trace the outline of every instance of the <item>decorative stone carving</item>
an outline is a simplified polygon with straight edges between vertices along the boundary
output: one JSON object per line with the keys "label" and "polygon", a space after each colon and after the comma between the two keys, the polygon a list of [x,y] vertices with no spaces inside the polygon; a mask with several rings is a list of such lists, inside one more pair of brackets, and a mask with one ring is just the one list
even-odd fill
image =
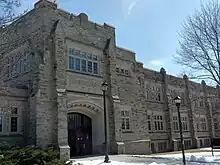
{"label": "decorative stone carving", "polygon": [[86,108],[93,114],[95,114],[103,110],[102,109],[102,108],[95,104],[88,102],[73,102],[75,103],[70,103],[67,105],[67,109],[71,110],[72,109],[79,109]]}

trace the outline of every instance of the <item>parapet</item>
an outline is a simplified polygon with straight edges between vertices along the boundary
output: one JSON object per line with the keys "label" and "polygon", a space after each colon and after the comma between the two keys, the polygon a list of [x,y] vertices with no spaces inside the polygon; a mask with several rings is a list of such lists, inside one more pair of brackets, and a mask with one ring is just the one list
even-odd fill
{"label": "parapet", "polygon": [[128,49],[122,48],[117,46],[116,49],[116,54],[117,58],[128,61],[133,62],[135,61],[135,52],[132,51]]}
{"label": "parapet", "polygon": [[58,8],[57,7],[57,3],[56,5],[55,1],[49,0],[40,0],[34,4],[34,8],[39,8],[50,7],[54,9]]}

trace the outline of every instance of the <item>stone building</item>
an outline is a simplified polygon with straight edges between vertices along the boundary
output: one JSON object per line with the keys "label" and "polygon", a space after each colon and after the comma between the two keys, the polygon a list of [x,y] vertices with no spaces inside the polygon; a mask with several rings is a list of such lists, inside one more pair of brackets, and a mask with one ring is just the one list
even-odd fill
{"label": "stone building", "polygon": [[186,148],[195,148],[209,145],[211,137],[220,136],[219,113],[219,102],[220,91],[219,87],[214,88],[206,85],[204,81],[200,84],[188,80],[186,75],[182,78],[175,77],[167,74],[163,67],[159,72],[144,68],[142,63],[136,61],[135,52],[116,46],[115,38],[115,28],[105,23],[102,25],[89,21],[87,14],[74,15],[58,8],[56,3],[45,0],[39,0],[32,10],[19,19],[8,26],[0,29],[0,37],[1,81],[3,85],[0,89],[0,108],[1,112],[0,123],[0,136],[1,142],[6,142],[12,145],[31,145],[46,146],[51,145],[60,146],[60,153],[73,156],[97,154],[103,153],[104,139],[103,95],[100,84],[105,81],[109,84],[106,97],[107,105],[107,121],[110,153],[145,154],[157,152],[179,150],[179,131],[177,113],[177,109],[173,101],[174,96],[181,95],[182,101],[180,108],[183,128],[185,145]]}

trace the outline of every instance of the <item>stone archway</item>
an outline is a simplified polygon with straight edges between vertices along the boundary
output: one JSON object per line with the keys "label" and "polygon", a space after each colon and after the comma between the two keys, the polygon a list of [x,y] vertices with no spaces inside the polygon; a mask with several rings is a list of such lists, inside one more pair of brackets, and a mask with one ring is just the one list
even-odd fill
{"label": "stone archway", "polygon": [[91,118],[91,130],[92,138],[91,136],[92,142],[92,147],[91,145],[92,151],[91,155],[92,154],[102,154],[104,150],[103,151],[104,144],[103,146],[104,140],[104,124],[103,111],[102,107],[99,106],[94,103],[86,101],[75,101],[67,104],[68,112],[68,114],[81,114],[81,116],[87,116],[90,120]]}

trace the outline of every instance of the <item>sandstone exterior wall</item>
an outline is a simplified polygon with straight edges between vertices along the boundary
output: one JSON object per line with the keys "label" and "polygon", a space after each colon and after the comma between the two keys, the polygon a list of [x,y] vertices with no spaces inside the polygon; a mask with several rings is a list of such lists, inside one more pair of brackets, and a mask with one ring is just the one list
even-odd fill
{"label": "sandstone exterior wall", "polygon": [[[110,151],[113,153],[125,153],[140,154],[165,151],[178,150],[179,138],[179,131],[174,129],[173,123],[177,114],[177,110],[173,100],[178,94],[182,99],[181,109],[181,116],[187,118],[188,129],[184,130],[184,139],[191,142],[191,148],[203,146],[206,141],[212,137],[220,136],[220,128],[215,130],[213,119],[216,118],[219,122],[219,100],[220,92],[219,87],[215,88],[207,86],[204,81],[201,84],[189,81],[186,75],[181,78],[175,77],[167,74],[163,67],[159,72],[144,68],[142,63],[136,61],[134,52],[123,48],[117,47],[115,41],[115,28],[107,24],[100,25],[89,20],[87,15],[83,13],[78,15],[74,15],[65,11],[58,9],[57,5],[46,0],[41,0],[35,3],[34,9],[20,19],[4,29],[1,29],[0,42],[0,54],[4,61],[1,66],[3,76],[8,70],[2,66],[7,66],[8,60],[19,55],[33,55],[31,59],[26,63],[30,69],[17,75],[12,74],[11,79],[4,76],[4,81],[13,86],[20,87],[24,86],[28,89],[27,100],[28,111],[25,117],[29,126],[25,129],[26,144],[34,144],[42,146],[53,145],[59,145],[63,154],[69,155],[68,139],[67,118],[68,113],[75,112],[80,110],[89,116],[94,120],[101,119],[103,115],[103,99],[101,87],[102,82],[107,81],[109,87],[107,92],[108,138],[110,142]],[[97,75],[73,71],[68,68],[68,48],[72,48],[89,53],[96,54],[99,68],[99,72]],[[102,152],[103,142],[103,119],[102,121],[93,123],[96,128],[93,133],[96,138],[94,147],[97,148],[96,152]],[[130,123],[130,127],[127,131],[122,129],[122,111],[128,112]],[[159,121],[163,123],[163,129],[159,130],[155,128],[155,120]],[[201,117],[207,124],[206,129],[201,130]],[[161,144],[166,146],[161,150]],[[149,123],[152,125],[149,130]],[[34,70],[32,67],[34,63]]]}

